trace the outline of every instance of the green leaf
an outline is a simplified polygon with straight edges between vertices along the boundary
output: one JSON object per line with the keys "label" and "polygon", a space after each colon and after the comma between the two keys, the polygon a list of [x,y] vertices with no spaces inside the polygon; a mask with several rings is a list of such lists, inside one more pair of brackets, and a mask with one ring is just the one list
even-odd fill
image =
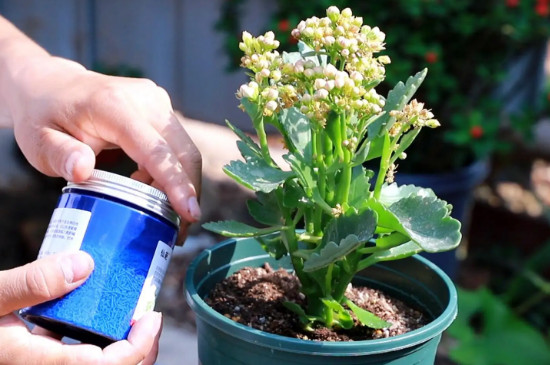
{"label": "green leaf", "polygon": [[228,121],[227,119],[226,121],[225,121],[229,128],[239,137],[241,141],[247,145],[251,151],[253,151],[257,156],[261,156],[261,150],[259,146],[246,134]]}
{"label": "green leaf", "polygon": [[274,235],[260,236],[256,238],[264,250],[270,255],[276,259],[279,259],[288,253],[288,250],[281,238],[281,234],[272,234]]}
{"label": "green leaf", "polygon": [[304,59],[309,61],[310,60],[314,62],[316,66],[326,66],[328,61],[328,56],[325,54],[321,54],[313,49],[303,42],[299,40],[298,45],[298,49],[303,58]]}
{"label": "green leaf", "polygon": [[295,64],[298,60],[302,60],[303,58],[300,52],[283,52],[282,54],[283,62],[286,63]]}
{"label": "green leaf", "polygon": [[224,166],[224,171],[231,177],[239,183],[255,191],[261,191],[267,193],[271,192],[286,180],[295,176],[292,172],[279,169],[270,165],[265,161],[259,157],[244,143],[240,141],[238,143],[239,149],[245,158],[246,162],[238,160],[231,161],[228,165]]}
{"label": "green leaf", "polygon": [[332,219],[327,225],[321,243],[319,252],[313,253],[304,263],[304,271],[311,272],[327,266],[332,263],[341,259],[353,251],[360,245],[372,238],[376,225],[376,216],[374,212],[370,210],[366,210],[359,214],[350,213]]}
{"label": "green leaf", "polygon": [[399,232],[394,232],[392,233],[387,235],[383,235],[379,236],[380,237],[376,239],[376,246],[383,249],[387,249],[398,246],[410,240],[411,239],[407,236]]}
{"label": "green leaf", "polygon": [[369,138],[370,146],[365,161],[369,161],[382,156],[383,149],[384,145],[384,138],[383,136],[381,137],[375,138],[371,140]]}
{"label": "green leaf", "polygon": [[300,321],[304,326],[306,330],[311,330],[313,329],[309,326],[317,320],[317,318],[316,317],[307,315],[307,314],[301,306],[294,302],[286,301],[284,302],[283,303],[284,307],[291,311],[297,315]]}
{"label": "green leaf", "polygon": [[282,157],[290,164],[292,169],[298,177],[302,185],[303,185],[306,196],[312,200],[325,211],[331,212],[331,207],[325,202],[320,194],[313,171],[312,166],[308,164],[304,161],[298,156],[290,154],[287,154]]}
{"label": "green leaf", "polygon": [[241,98],[241,103],[249,116],[254,125],[257,125],[259,121],[261,118],[262,114],[258,109],[258,105],[252,102],[251,102],[246,98]]}
{"label": "green leaf", "polygon": [[288,148],[292,150],[292,147],[303,158],[306,163],[310,163],[312,158],[311,133],[310,123],[307,117],[296,108],[294,107],[288,109],[284,109],[280,114],[280,120],[282,125],[290,139],[293,146]]}
{"label": "green leaf", "polygon": [[373,175],[372,171],[368,170],[361,166],[355,166],[352,171],[352,178],[349,191],[348,202],[349,205],[358,209],[361,210],[363,209],[360,209],[369,197],[370,181]]}
{"label": "green leaf", "polygon": [[225,220],[227,221],[210,222],[204,223],[202,226],[203,228],[216,233],[229,237],[255,237],[279,231],[283,228],[282,226],[263,228],[259,228],[248,225],[244,223],[232,220]]}
{"label": "green leaf", "polygon": [[274,192],[268,193],[257,192],[256,194],[257,200],[248,200],[247,205],[249,213],[257,222],[267,225],[282,225],[282,214],[279,208],[278,202]]}
{"label": "green leaf", "polygon": [[307,198],[305,193],[302,187],[296,183],[292,182],[284,185],[283,190],[283,206],[286,208],[291,208],[291,209],[313,204],[313,202]]}
{"label": "green leaf", "polygon": [[325,324],[331,327],[336,326],[345,329],[350,329],[354,326],[354,322],[352,317],[348,311],[339,303],[336,300],[332,299],[321,298],[322,303],[327,307],[327,309],[332,311],[333,313],[332,323]]}
{"label": "green leaf", "polygon": [[427,252],[439,252],[449,250],[457,247],[461,240],[460,222],[450,216],[450,209],[448,204],[434,196],[411,195],[391,205],[389,209],[397,218],[411,239]]}
{"label": "green leaf", "polygon": [[412,241],[408,241],[408,242],[401,244],[398,246],[387,249],[388,250],[379,251],[371,255],[367,260],[373,260],[374,262],[398,260],[406,258],[418,253],[422,251],[422,248],[416,243]]}
{"label": "green leaf", "polygon": [[371,142],[366,140],[365,140],[359,148],[355,154],[352,159],[352,166],[357,166],[363,164],[367,159],[370,150]]}
{"label": "green leaf", "polygon": [[379,200],[384,206],[389,206],[395,203],[404,198],[408,197],[412,195],[416,195],[430,197],[436,197],[435,193],[431,189],[418,187],[414,185],[398,185],[395,183],[383,185],[380,196]]}
{"label": "green leaf", "polygon": [[361,323],[366,326],[370,328],[378,329],[387,328],[393,324],[384,320],[372,313],[358,306],[350,300],[346,298],[346,304],[353,312]]}

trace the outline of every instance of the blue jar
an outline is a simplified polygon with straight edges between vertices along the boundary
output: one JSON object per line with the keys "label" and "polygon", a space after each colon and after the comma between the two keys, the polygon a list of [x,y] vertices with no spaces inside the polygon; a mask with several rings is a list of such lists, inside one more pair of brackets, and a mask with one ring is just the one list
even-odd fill
{"label": "blue jar", "polygon": [[96,169],[90,179],[82,183],[69,183],[64,187],[56,208],[53,213],[39,253],[39,258],[59,252],[83,250],[94,258],[95,269],[83,285],[61,298],[20,310],[21,316],[28,321],[64,336],[103,347],[113,342],[126,339],[133,323],[148,311],[153,310],[177,237],[180,218],[171,207],[165,194],[157,189],[132,179]]}

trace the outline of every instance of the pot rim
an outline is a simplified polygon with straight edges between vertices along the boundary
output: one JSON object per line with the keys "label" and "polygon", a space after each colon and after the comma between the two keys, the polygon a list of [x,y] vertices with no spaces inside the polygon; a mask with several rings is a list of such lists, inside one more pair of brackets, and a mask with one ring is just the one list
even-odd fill
{"label": "pot rim", "polygon": [[[452,324],[457,315],[457,290],[451,279],[438,267],[427,259],[418,255],[407,258],[402,260],[416,260],[435,273],[441,278],[449,292],[449,298],[441,314],[422,327],[403,334],[387,338],[357,341],[346,341],[340,342],[307,340],[288,337],[267,332],[250,327],[234,321],[222,315],[210,307],[199,294],[197,290],[207,278],[202,278],[195,286],[193,279],[195,271],[202,260],[209,260],[212,252],[234,244],[241,240],[248,240],[252,238],[236,239],[231,238],[223,241],[208,249],[203,250],[191,263],[188,268],[185,281],[187,302],[195,314],[210,325],[230,335],[260,346],[296,353],[317,353],[332,356],[338,356],[354,354],[359,355],[367,353],[373,354],[394,351],[415,346],[426,342],[439,335]],[[266,252],[265,255],[249,256],[245,260],[271,257]],[[232,265],[243,260],[231,261]],[[384,265],[383,261],[375,265]]]}

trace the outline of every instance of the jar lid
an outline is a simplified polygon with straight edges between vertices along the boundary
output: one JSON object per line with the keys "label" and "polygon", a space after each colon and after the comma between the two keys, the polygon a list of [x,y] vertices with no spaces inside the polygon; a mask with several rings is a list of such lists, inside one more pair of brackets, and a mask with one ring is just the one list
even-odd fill
{"label": "jar lid", "polygon": [[180,224],[180,218],[169,203],[167,195],[163,192],[151,186],[130,178],[101,170],[94,170],[90,178],[86,181],[78,183],[68,182],[66,187],[62,189],[64,191],[71,188],[76,188],[100,193],[132,203],[143,208],[151,211],[161,216],[177,226]]}

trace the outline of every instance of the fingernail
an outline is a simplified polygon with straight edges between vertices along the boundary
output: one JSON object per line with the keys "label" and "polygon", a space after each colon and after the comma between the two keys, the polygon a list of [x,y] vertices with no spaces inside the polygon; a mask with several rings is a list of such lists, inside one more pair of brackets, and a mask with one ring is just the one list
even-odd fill
{"label": "fingernail", "polygon": [[82,156],[82,154],[78,151],[73,151],[66,160],[64,168],[65,170],[63,176],[64,177],[68,180],[72,181],[73,179],[73,173],[77,162]]}
{"label": "fingernail", "polygon": [[201,217],[201,211],[198,202],[197,197],[193,196],[188,199],[188,210],[192,217],[198,221]]}
{"label": "fingernail", "polygon": [[86,278],[90,273],[93,270],[94,264],[93,260],[90,255],[85,252],[81,251],[77,251],[66,256],[62,258],[60,262],[61,266],[66,282],[70,284],[81,280]]}

